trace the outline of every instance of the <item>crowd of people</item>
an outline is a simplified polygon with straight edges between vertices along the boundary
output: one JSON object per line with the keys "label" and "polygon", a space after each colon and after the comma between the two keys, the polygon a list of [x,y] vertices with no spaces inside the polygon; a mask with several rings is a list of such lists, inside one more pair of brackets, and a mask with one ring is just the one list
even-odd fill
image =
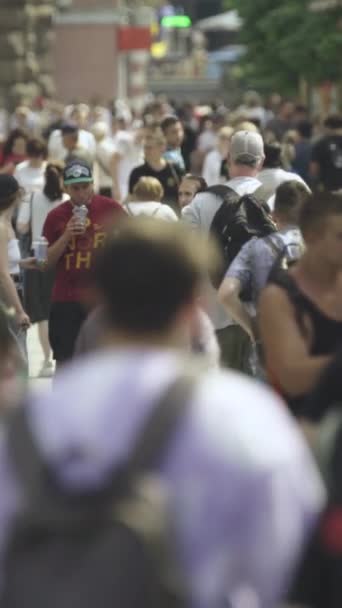
{"label": "crowd of people", "polygon": [[[335,114],[313,121],[307,108],[275,95],[267,105],[252,91],[234,111],[219,103],[206,107],[155,99],[137,117],[122,102],[110,107],[81,104],[62,107],[47,100],[38,107],[19,106],[11,116],[1,113],[3,138],[0,160],[0,402],[7,414],[0,442],[0,607],[18,608],[119,606],[123,608],[192,607],[197,608],[271,608],[279,605],[339,608],[342,598],[341,488],[339,453],[342,418],[339,414],[342,324],[342,116]],[[36,323],[42,352],[40,377],[54,377],[51,390],[39,396],[30,395],[25,380],[28,376],[27,329]],[[324,463],[322,480],[314,459]],[[329,445],[322,457],[328,427]]]}

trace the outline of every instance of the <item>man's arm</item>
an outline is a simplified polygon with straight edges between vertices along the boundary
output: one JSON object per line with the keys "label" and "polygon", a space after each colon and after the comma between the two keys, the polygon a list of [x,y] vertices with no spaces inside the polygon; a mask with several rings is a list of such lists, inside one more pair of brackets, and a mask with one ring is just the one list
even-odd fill
{"label": "man's arm", "polygon": [[251,283],[250,256],[253,255],[253,242],[249,240],[241,249],[229,267],[226,275],[218,291],[218,298],[227,311],[230,316],[246,331],[253,341],[255,340],[253,326],[253,319],[243,303],[240,299],[240,292],[249,287]]}
{"label": "man's arm", "polygon": [[7,243],[7,233],[5,227],[0,223],[0,286],[6,299],[6,304],[14,309],[18,325],[21,325],[25,327],[30,325],[29,317],[28,317],[23,308],[14,283],[12,278],[9,273]]}
{"label": "man's arm", "polygon": [[226,276],[218,291],[218,298],[234,321],[242,327],[250,337],[253,342],[255,340],[253,326],[253,319],[240,299],[241,285],[240,280],[229,276]]}
{"label": "man's arm", "polygon": [[308,345],[299,328],[296,320],[295,311],[284,290],[274,285],[270,285],[262,292],[259,302],[259,327],[261,339],[264,349],[267,367],[275,376],[286,393],[294,397],[303,395],[313,389],[323,370],[333,358],[329,356],[310,356]]}
{"label": "man's arm", "polygon": [[72,217],[67,224],[63,233],[59,237],[55,238],[53,227],[54,218],[48,215],[43,228],[43,236],[45,236],[49,244],[48,251],[48,256],[46,268],[50,268],[56,265],[61,257],[64,253],[69,243],[73,236],[78,236],[84,233],[85,227],[79,225],[77,218]]}

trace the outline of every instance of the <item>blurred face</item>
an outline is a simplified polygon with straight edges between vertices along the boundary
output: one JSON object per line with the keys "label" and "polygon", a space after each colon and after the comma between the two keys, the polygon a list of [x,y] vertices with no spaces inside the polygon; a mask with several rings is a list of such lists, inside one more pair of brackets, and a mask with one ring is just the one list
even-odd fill
{"label": "blurred face", "polygon": [[308,248],[313,252],[328,265],[333,268],[342,269],[342,215],[332,215],[326,219],[322,226],[321,226],[311,233],[305,236]]}
{"label": "blurred face", "polygon": [[76,147],[78,142],[78,133],[69,133],[64,135],[63,136],[63,144],[65,148],[69,151],[73,151]]}
{"label": "blurred face", "polygon": [[197,192],[199,184],[192,180],[183,179],[179,187],[178,194],[178,198],[180,209],[190,204]]}
{"label": "blurred face", "polygon": [[71,201],[77,206],[86,205],[89,203],[93,195],[93,183],[76,183],[65,186],[65,190],[70,197]]}
{"label": "blurred face", "polygon": [[146,158],[153,157],[162,157],[166,149],[166,143],[164,138],[162,134],[155,133],[147,130],[144,137],[144,152]]}
{"label": "blurred face", "polygon": [[179,121],[173,125],[169,126],[165,133],[166,138],[168,146],[176,148],[180,147],[183,142],[184,138],[184,131],[182,123]]}
{"label": "blurred face", "polygon": [[21,137],[17,137],[13,143],[13,147],[12,150],[13,154],[18,155],[25,155],[26,153],[26,140]]}
{"label": "blurred face", "polygon": [[295,110],[295,105],[291,102],[288,102],[284,103],[281,109],[281,113],[283,118],[288,120],[292,118]]}
{"label": "blurred face", "polygon": [[220,153],[223,158],[227,158],[229,150],[230,138],[225,136],[219,136],[218,141],[218,149]]}

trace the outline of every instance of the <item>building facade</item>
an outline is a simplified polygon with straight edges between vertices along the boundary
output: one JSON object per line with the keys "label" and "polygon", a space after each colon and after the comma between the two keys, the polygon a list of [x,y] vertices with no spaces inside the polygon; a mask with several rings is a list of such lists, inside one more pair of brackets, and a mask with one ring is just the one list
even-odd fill
{"label": "building facade", "polygon": [[0,5],[0,106],[10,108],[21,101],[30,100],[40,95],[52,94],[54,89],[53,80],[53,62],[51,51],[54,36],[52,23],[56,7],[56,0],[1,0]]}
{"label": "building facade", "polygon": [[107,102],[117,97],[128,98],[134,107],[142,103],[146,90],[146,75],[150,41],[148,16],[135,3],[134,8],[128,3],[121,0],[73,0],[70,8],[58,14],[55,21],[55,34],[54,57],[56,92],[58,99],[65,102],[76,101],[90,101]]}

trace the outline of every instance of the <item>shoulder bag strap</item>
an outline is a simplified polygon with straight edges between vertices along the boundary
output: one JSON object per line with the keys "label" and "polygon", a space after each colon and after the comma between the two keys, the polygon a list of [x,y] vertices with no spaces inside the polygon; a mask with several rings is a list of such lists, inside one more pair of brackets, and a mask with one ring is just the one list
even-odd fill
{"label": "shoulder bag strap", "polygon": [[178,188],[180,184],[180,178],[172,162],[167,162],[167,166],[168,165],[175,180],[177,187]]}

